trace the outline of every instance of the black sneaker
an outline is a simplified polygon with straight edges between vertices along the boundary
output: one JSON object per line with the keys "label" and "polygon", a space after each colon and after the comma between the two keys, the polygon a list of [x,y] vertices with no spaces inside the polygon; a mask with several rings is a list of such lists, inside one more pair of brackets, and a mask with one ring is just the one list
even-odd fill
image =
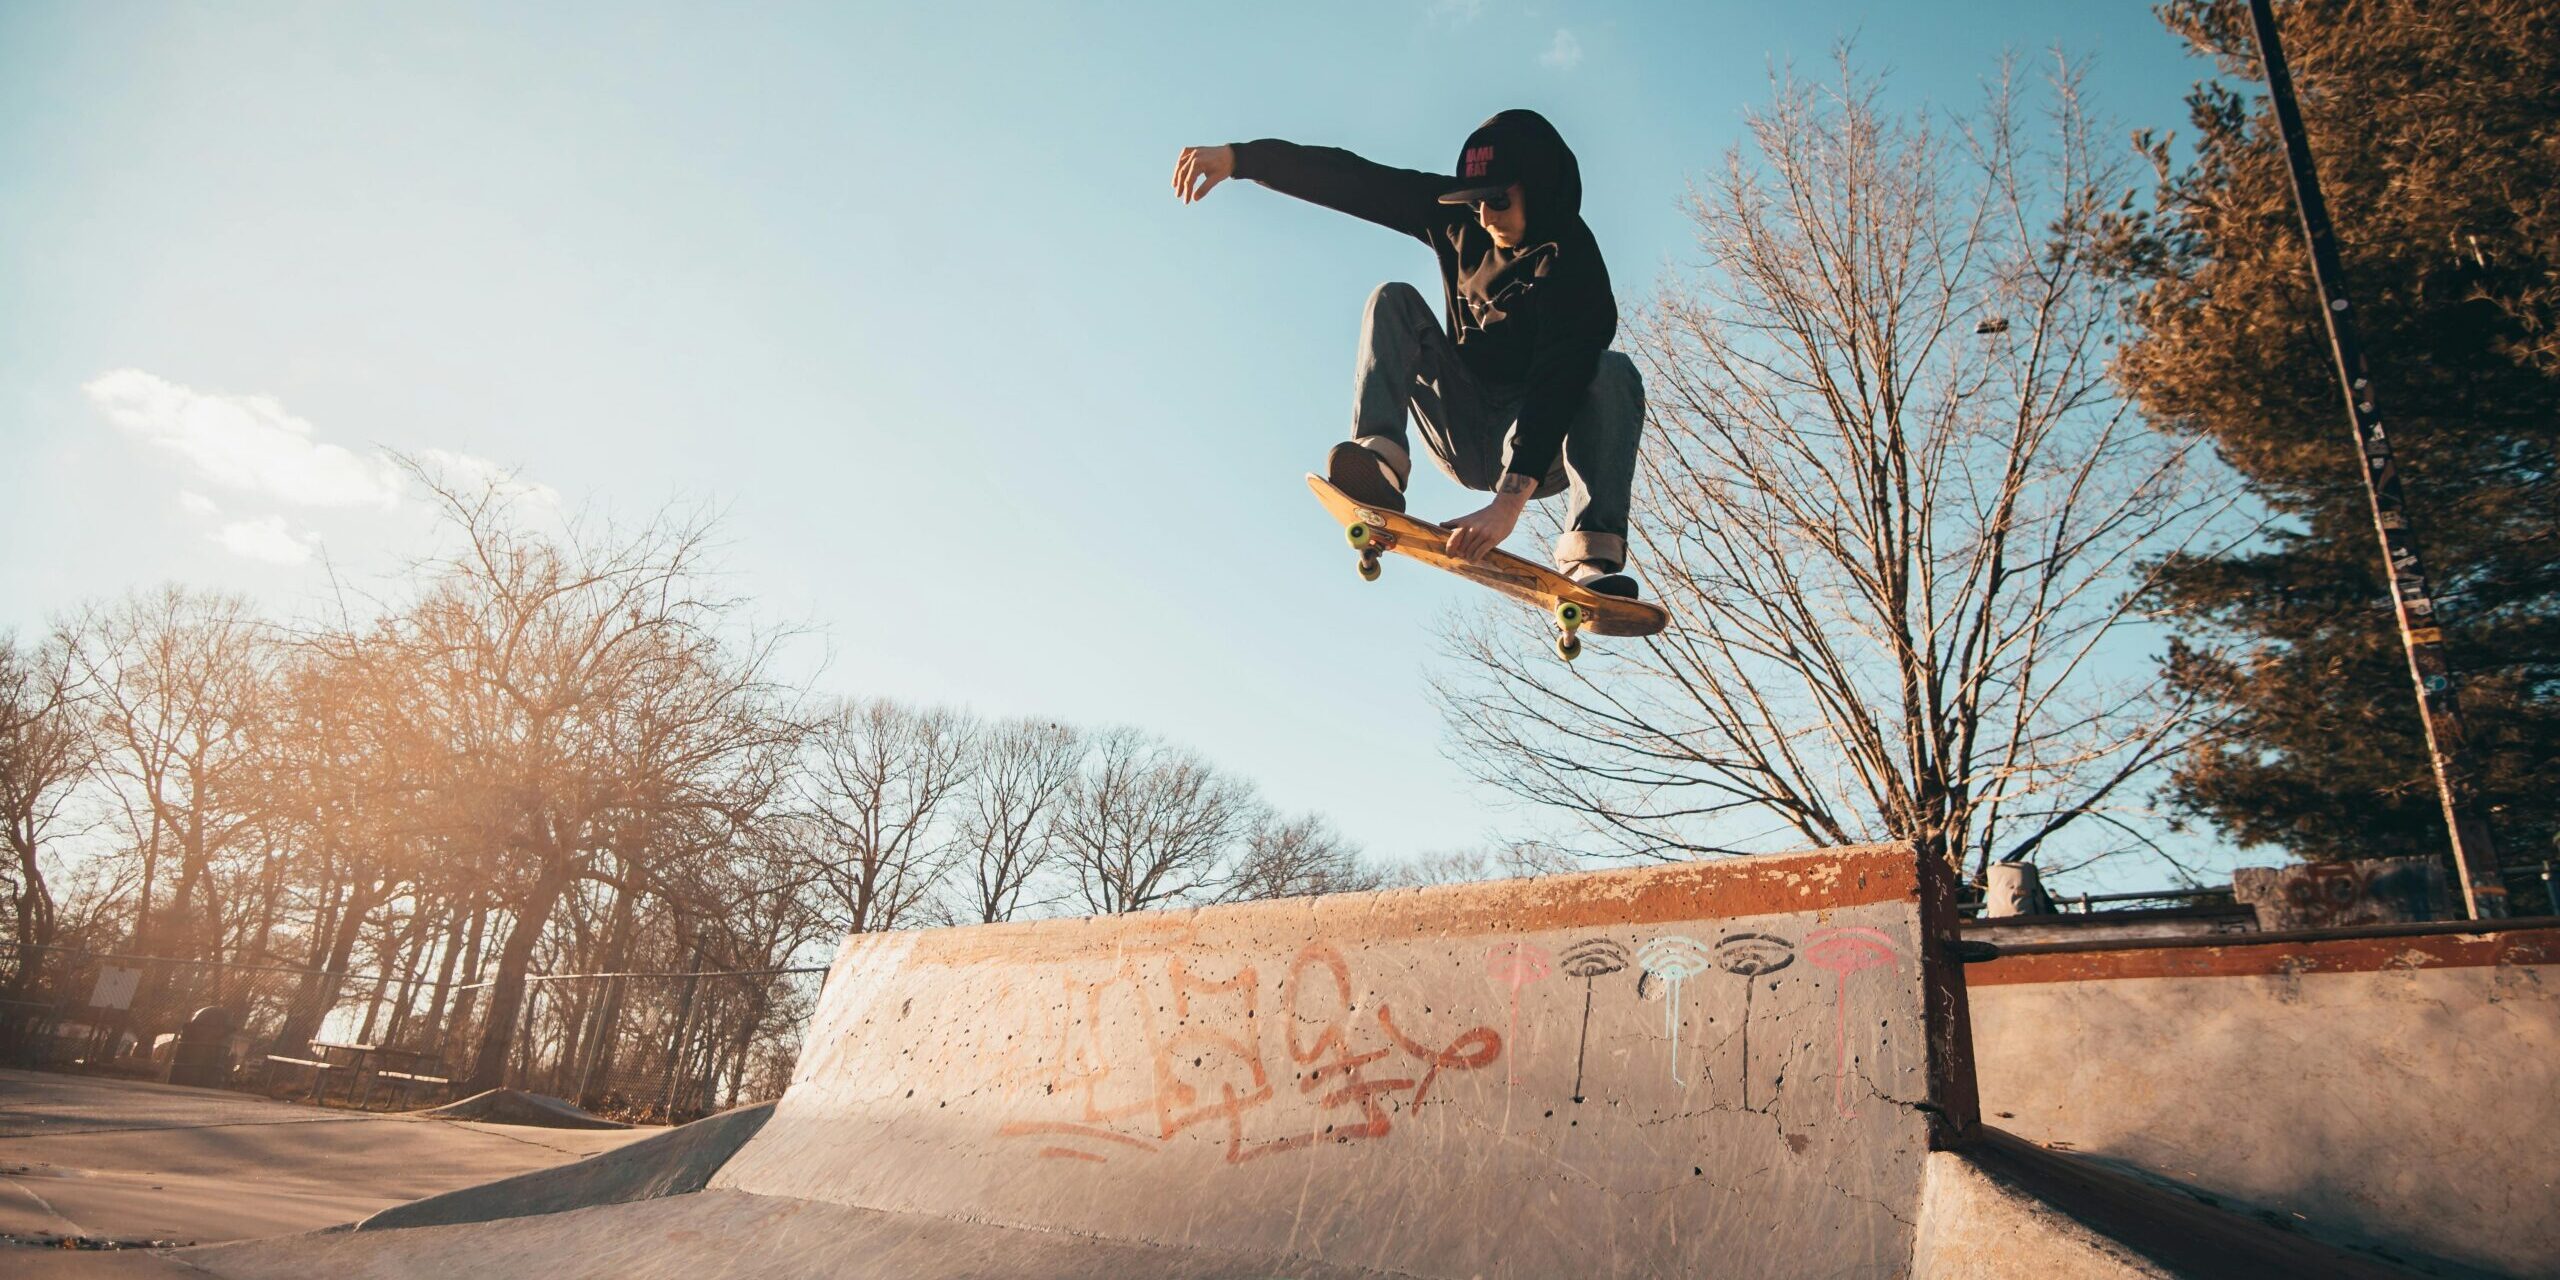
{"label": "black sneaker", "polygon": [[1640,586],[1635,578],[1623,572],[1614,572],[1581,580],[1578,585],[1599,594],[1632,600],[1640,598]]}
{"label": "black sneaker", "polygon": [[1354,441],[1342,441],[1331,448],[1326,460],[1326,476],[1330,483],[1361,504],[1401,513],[1406,509],[1404,496],[1395,482],[1392,470],[1378,454]]}

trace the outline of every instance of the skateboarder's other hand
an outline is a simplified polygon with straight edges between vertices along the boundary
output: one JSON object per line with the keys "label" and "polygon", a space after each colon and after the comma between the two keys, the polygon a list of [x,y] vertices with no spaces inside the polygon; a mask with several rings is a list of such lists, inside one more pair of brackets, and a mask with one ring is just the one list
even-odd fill
{"label": "skateboarder's other hand", "polygon": [[1234,175],[1234,155],[1231,146],[1187,146],[1179,154],[1173,177],[1173,189],[1184,204],[1195,203],[1206,196],[1216,185]]}
{"label": "skateboarder's other hand", "polygon": [[1451,531],[1448,546],[1451,555],[1470,562],[1480,561],[1503,542],[1513,530],[1525,505],[1525,497],[1498,495],[1493,502],[1476,512],[1449,521],[1446,527]]}

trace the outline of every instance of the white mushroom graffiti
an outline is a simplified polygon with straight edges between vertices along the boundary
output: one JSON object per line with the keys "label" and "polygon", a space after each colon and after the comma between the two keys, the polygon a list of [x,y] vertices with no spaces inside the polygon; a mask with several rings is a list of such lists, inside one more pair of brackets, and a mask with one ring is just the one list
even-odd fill
{"label": "white mushroom graffiti", "polygon": [[1685,1085],[1678,1072],[1680,1005],[1681,985],[1686,978],[1705,971],[1711,964],[1710,951],[1704,944],[1683,935],[1662,935],[1647,942],[1638,948],[1637,960],[1647,974],[1666,981],[1666,1031],[1670,1041],[1670,1062],[1672,1083]]}

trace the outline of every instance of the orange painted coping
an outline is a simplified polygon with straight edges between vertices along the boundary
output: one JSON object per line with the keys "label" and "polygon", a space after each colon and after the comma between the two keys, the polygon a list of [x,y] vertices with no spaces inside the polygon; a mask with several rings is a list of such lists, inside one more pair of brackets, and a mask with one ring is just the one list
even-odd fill
{"label": "orange painted coping", "polygon": [[2534,928],[2493,933],[2443,933],[2390,937],[2363,937],[2222,945],[2116,949],[2006,956],[1967,966],[1964,980],[1973,987],[2145,978],[2251,977],[2560,964],[2560,928]]}
{"label": "orange painted coping", "polygon": [[1670,922],[1817,912],[1892,902],[1918,903],[1917,854],[1906,845],[1868,845],[1786,855],[1723,859],[1640,868],[1084,918],[1024,922],[920,931],[909,964],[1037,963],[1201,945],[1292,947],[1308,939],[1347,943],[1651,925]]}

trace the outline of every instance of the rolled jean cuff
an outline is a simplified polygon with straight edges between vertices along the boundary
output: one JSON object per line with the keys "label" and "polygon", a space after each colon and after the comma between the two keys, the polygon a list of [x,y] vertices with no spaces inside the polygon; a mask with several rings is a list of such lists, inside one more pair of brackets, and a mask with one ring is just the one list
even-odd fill
{"label": "rolled jean cuff", "polygon": [[1368,449],[1385,461],[1393,476],[1397,489],[1402,490],[1409,486],[1411,462],[1409,451],[1402,442],[1386,436],[1363,436],[1355,438],[1354,443]]}
{"label": "rolled jean cuff", "polygon": [[1554,558],[1558,566],[1569,571],[1574,566],[1587,564],[1606,572],[1616,572],[1624,569],[1628,544],[1622,535],[1579,531],[1569,531],[1560,536],[1555,543]]}

